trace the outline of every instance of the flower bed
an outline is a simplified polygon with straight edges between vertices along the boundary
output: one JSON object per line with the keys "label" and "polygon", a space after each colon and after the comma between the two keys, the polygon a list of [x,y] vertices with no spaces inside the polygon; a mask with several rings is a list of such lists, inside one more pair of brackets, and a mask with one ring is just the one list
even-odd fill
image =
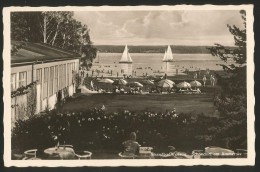
{"label": "flower bed", "polygon": [[[12,132],[12,149],[18,149],[22,151],[33,148],[43,149],[55,146],[59,140],[60,145],[61,143],[72,144],[76,150],[121,150],[121,144],[124,140],[128,139],[129,133],[133,131],[137,133],[137,141],[143,146],[151,146],[153,147],[165,145],[166,146],[173,145],[179,150],[183,150],[190,151],[194,149],[201,149],[208,145],[213,140],[204,138],[207,133],[208,123],[214,125],[215,118],[202,116],[195,118],[188,114],[176,114],[174,110],[161,113],[157,113],[148,111],[138,112],[131,112],[127,110],[111,113],[106,113],[104,106],[103,108],[96,108],[81,112],[66,112],[58,113],[55,111],[33,117],[25,121],[18,121]],[[199,118],[201,122],[197,122]]]}

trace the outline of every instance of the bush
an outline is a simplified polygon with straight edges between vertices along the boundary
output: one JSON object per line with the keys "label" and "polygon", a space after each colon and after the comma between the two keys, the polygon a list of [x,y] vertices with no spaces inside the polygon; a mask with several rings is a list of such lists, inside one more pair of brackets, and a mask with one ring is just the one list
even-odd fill
{"label": "bush", "polygon": [[47,114],[36,116],[26,121],[17,121],[14,129],[12,133],[12,149],[23,149],[36,148],[43,149],[55,145],[59,141],[61,145],[64,141],[69,144],[73,144],[78,149],[117,149],[122,142],[127,139],[130,132],[136,132],[138,137],[137,139],[140,144],[144,146],[154,146],[156,143],[156,136],[160,133],[165,139],[165,143],[168,145],[173,145],[180,148],[184,147],[188,148],[193,146],[183,144],[186,142],[194,140],[194,133],[192,129],[194,125],[190,114],[181,114],[177,115],[174,111],[162,113],[155,113],[147,111],[140,113],[132,112],[124,110],[113,113],[107,114],[104,109],[96,108],[83,112],[68,112],[58,113],[54,111],[50,112]]}
{"label": "bush", "polygon": [[[240,131],[239,126],[232,126],[232,130],[229,131],[226,124],[219,118],[203,116],[203,114],[199,115],[195,118],[191,118],[192,115],[182,113],[177,115],[174,111],[169,111],[162,113],[156,113],[148,111],[138,112],[131,112],[127,110],[123,110],[112,113],[106,113],[104,108],[95,108],[82,112],[65,112],[59,113],[52,111],[47,114],[34,117],[26,121],[18,121],[12,133],[12,149],[18,149],[23,150],[33,148],[43,149],[54,146],[58,143],[72,144],[76,150],[99,150],[103,149],[108,150],[115,150],[120,151],[122,142],[128,138],[130,132],[137,132],[137,141],[143,146],[149,146],[153,147],[158,145],[158,135],[164,141],[160,142],[167,146],[172,145],[178,149],[186,152],[190,152],[195,149],[204,149],[204,147],[214,145],[228,148],[231,145],[237,144],[243,140],[243,138],[230,138],[229,143],[227,147],[225,140],[230,135],[232,135],[235,130]],[[222,129],[228,131],[223,135]]]}

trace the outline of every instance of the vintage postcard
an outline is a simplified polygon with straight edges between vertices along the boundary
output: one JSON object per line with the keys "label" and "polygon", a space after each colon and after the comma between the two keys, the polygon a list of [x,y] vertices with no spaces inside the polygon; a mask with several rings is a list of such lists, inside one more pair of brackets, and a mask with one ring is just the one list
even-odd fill
{"label": "vintage postcard", "polygon": [[3,53],[4,69],[3,81],[4,93],[4,166],[24,167],[29,166],[67,167],[84,166],[126,166],[233,165],[238,166],[255,164],[254,97],[254,59],[253,5],[220,6],[208,5],[199,6],[179,5],[177,6],[128,6],[114,7],[110,6],[90,7],[8,7],[3,9],[4,29],[4,49]]}

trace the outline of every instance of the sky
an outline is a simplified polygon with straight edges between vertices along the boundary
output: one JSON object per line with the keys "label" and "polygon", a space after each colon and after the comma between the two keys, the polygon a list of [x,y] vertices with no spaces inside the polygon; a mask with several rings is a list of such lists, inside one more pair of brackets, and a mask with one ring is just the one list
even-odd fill
{"label": "sky", "polygon": [[162,11],[74,11],[74,18],[87,25],[90,31],[91,41],[96,45],[159,45],[214,45],[214,43],[219,43],[228,46],[234,46],[234,39],[228,29],[227,24],[235,25],[243,29],[243,21],[238,10],[231,10],[225,11],[221,10],[195,11],[190,10],[182,11],[167,11]]}

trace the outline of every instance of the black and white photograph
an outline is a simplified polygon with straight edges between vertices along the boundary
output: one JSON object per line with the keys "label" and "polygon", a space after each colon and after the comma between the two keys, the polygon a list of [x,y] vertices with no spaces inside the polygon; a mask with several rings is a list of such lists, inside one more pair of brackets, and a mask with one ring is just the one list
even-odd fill
{"label": "black and white photograph", "polygon": [[91,7],[12,7],[4,8],[4,50],[3,54],[4,68],[3,80],[4,84],[4,160],[6,166],[121,166],[144,166],[211,165],[255,165],[254,96],[254,72],[253,51],[254,47],[253,30],[253,5],[215,6],[211,5],[197,6],[180,5],[178,6],[136,6],[114,7],[109,6]]}

